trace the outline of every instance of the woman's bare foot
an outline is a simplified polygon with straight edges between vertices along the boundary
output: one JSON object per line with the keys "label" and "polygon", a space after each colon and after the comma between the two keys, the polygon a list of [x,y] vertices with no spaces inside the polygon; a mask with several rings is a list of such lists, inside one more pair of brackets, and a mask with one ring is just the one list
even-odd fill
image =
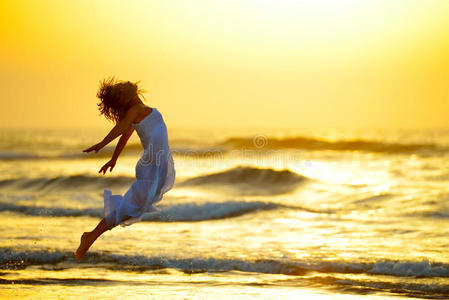
{"label": "woman's bare foot", "polygon": [[76,260],[79,262],[81,259],[83,257],[95,240],[94,235],[93,237],[93,232],[84,232],[81,237],[80,240],[80,244],[76,252]]}

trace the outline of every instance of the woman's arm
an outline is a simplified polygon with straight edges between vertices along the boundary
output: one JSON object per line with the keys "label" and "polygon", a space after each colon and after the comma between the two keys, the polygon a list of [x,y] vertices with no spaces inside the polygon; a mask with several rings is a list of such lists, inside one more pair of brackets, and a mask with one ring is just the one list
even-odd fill
{"label": "woman's arm", "polygon": [[118,158],[120,154],[124,148],[126,146],[127,142],[134,131],[134,129],[131,125],[122,135],[118,142],[114,152],[112,156],[111,160],[117,161]]}
{"label": "woman's arm", "polygon": [[131,125],[135,118],[137,117],[138,113],[137,106],[132,106],[128,111],[124,119],[116,124],[104,139],[99,143],[87,149],[83,150],[83,152],[89,152],[93,151],[98,152],[98,151],[120,135],[124,133],[124,131],[128,129]]}
{"label": "woman's arm", "polygon": [[122,135],[117,144],[113,154],[111,160],[106,163],[99,171],[99,173],[103,172],[104,175],[108,169],[109,167],[111,173],[113,169],[120,154],[124,148],[126,146],[127,142],[134,131],[134,129],[131,125]]}
{"label": "woman's arm", "polygon": [[128,111],[124,119],[118,123],[116,125],[102,141],[104,145],[103,147],[122,134],[130,127],[132,127],[131,125],[134,120],[137,116],[138,114],[137,107],[133,105]]}

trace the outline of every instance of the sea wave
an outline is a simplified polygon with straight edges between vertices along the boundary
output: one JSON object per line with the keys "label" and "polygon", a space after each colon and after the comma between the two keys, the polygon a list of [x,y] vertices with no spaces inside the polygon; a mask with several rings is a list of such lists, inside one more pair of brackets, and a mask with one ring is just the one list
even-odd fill
{"label": "sea wave", "polygon": [[[51,153],[38,153],[8,150],[0,150],[0,161],[21,160],[65,160],[88,159],[101,159],[111,157],[115,149],[110,147],[101,150],[97,153],[91,153],[87,154],[80,151],[78,149],[73,151],[67,150],[54,151]],[[220,147],[198,147],[194,148],[178,146],[176,147],[171,147],[171,151],[174,156],[192,157],[209,158],[220,158],[228,151],[224,148]],[[143,147],[139,144],[132,144],[126,146],[125,150],[121,153],[121,156],[134,156],[137,160],[143,152]]]}
{"label": "sea wave", "polygon": [[[205,186],[228,187],[240,194],[251,195],[271,195],[289,192],[295,189],[298,185],[307,181],[306,177],[297,174],[288,170],[278,170],[239,166],[234,168],[216,173],[201,175],[176,183],[177,186],[194,186],[198,187]],[[46,177],[38,177],[34,178],[22,177],[0,180],[0,189],[31,190],[70,190],[82,188],[89,190],[98,190],[116,188],[125,188],[130,186],[136,179],[130,176],[104,176],[85,174],[75,174],[73,175]]]}
{"label": "sea wave", "polygon": [[0,151],[0,160],[6,160],[25,159],[36,159],[40,157],[39,155],[28,153],[21,152],[7,151]]}
{"label": "sea wave", "polygon": [[433,153],[439,153],[446,152],[448,149],[439,145],[428,143],[407,144],[358,139],[352,140],[344,140],[330,141],[322,139],[298,136],[289,138],[275,138],[263,137],[263,144],[254,138],[236,137],[231,137],[218,145],[232,149],[239,149],[243,148],[248,149],[266,150],[271,149],[297,149],[314,151],[319,150],[350,151],[374,152],[390,154]]}
{"label": "sea wave", "polygon": [[22,177],[11,179],[0,180],[0,188],[12,188],[24,190],[25,189],[40,190],[47,189],[77,189],[81,187],[93,187],[98,189],[116,187],[123,187],[131,184],[135,180],[133,177],[121,176],[113,176],[109,177],[85,175],[86,174],[76,174],[74,175],[30,178]]}
{"label": "sea wave", "polygon": [[297,188],[299,184],[305,183],[309,178],[295,173],[287,169],[281,170],[276,170],[269,168],[258,168],[246,166],[238,166],[230,169],[214,173],[193,177],[177,184],[180,186],[204,186],[208,187],[213,186],[225,186],[236,191],[240,194],[251,195],[269,195],[285,193],[289,192]]}
{"label": "sea wave", "polygon": [[[449,264],[438,262],[431,262],[427,260],[415,261],[404,261],[382,260],[373,262],[341,261],[329,261],[313,259],[296,260],[286,259],[267,259],[263,258],[251,260],[235,259],[224,259],[209,257],[193,257],[177,258],[156,256],[156,257],[137,255],[118,255],[102,252],[90,251],[83,259],[83,263],[96,265],[102,267],[102,264],[113,264],[114,269],[137,269],[141,271],[154,269],[173,268],[188,272],[227,271],[239,271],[259,273],[294,275],[302,276],[311,272],[324,273],[388,275],[400,277],[449,278]],[[19,269],[31,265],[57,264],[64,262],[74,262],[74,252],[63,251],[41,250],[19,251],[8,248],[0,248],[0,267],[4,269]]]}
{"label": "sea wave", "polygon": [[433,219],[442,219],[446,220],[449,219],[449,211],[446,210],[448,209],[443,208],[440,210],[434,210],[418,211],[414,211],[411,213],[406,213],[402,215],[405,217],[410,217],[414,218],[419,217]]}
{"label": "sea wave", "polygon": [[[213,143],[202,143],[192,140],[173,141],[169,145],[174,156],[189,156],[205,158],[220,157],[233,150],[254,150],[261,151],[272,150],[295,149],[309,151],[321,151],[325,150],[340,151],[357,151],[390,154],[403,154],[436,155],[447,153],[449,149],[447,146],[441,145],[434,143],[404,143],[390,142],[378,140],[359,139],[347,140],[343,139],[333,141],[320,138],[316,138],[304,136],[296,136],[284,138],[280,138],[265,136],[258,136],[254,137],[230,137],[221,142]],[[76,146],[70,145],[60,146],[51,144],[49,149],[45,148],[49,145],[42,145],[41,149],[37,152],[30,150],[26,143],[22,145],[11,147],[4,146],[0,151],[0,160],[65,159],[96,159],[108,157],[113,153],[114,147],[108,146],[97,153],[84,153]],[[137,155],[143,151],[141,143],[129,143],[121,155]]]}
{"label": "sea wave", "polygon": [[[263,211],[279,209],[291,209],[302,210],[314,213],[331,213],[328,211],[320,211],[297,206],[287,206],[271,202],[255,201],[228,201],[219,203],[213,202],[209,202],[198,204],[192,203],[158,206],[158,211],[144,215],[142,221],[157,222],[191,222],[224,219],[241,216],[247,214]],[[5,211],[13,212],[33,216],[49,216],[53,217],[62,216],[88,216],[102,218],[104,215],[103,208],[88,208],[82,209],[33,206],[18,205],[7,203],[0,203],[0,212]]]}
{"label": "sea wave", "polygon": [[0,161],[21,160],[48,160],[61,159],[65,160],[76,159],[96,159],[110,157],[114,149],[107,149],[100,152],[87,154],[79,151],[53,151],[53,153],[32,153],[20,151],[10,151],[0,150]]}

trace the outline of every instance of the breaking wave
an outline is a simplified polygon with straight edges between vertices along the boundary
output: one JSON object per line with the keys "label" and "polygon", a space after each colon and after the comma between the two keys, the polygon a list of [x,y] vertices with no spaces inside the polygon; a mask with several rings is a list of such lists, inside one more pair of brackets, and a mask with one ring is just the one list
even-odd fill
{"label": "breaking wave", "polygon": [[308,178],[288,170],[276,170],[269,168],[258,168],[243,166],[239,166],[234,168],[223,171],[194,177],[186,180],[178,184],[180,186],[226,186],[229,188],[236,190],[241,194],[262,195],[268,195],[285,193],[293,190],[300,184],[306,182]]}
{"label": "breaking wave", "polygon": [[[101,266],[101,263],[113,263],[115,268],[135,268],[141,270],[150,269],[172,268],[190,272],[225,271],[231,271],[235,270],[248,272],[293,275],[304,275],[310,272],[327,273],[388,275],[403,277],[436,277],[449,278],[449,265],[441,262],[431,262],[427,260],[417,261],[401,261],[385,260],[369,263],[345,261],[322,261],[314,259],[298,261],[287,259],[278,260],[274,259],[256,259],[252,260],[234,259],[223,259],[210,257],[176,258],[154,257],[126,255],[118,255],[100,252],[88,252],[83,259],[83,263],[90,263]],[[4,269],[19,269],[31,265],[55,264],[63,262],[75,262],[73,252],[40,250],[36,251],[17,251],[10,248],[0,248],[0,266]]]}
{"label": "breaking wave", "polygon": [[[158,206],[158,211],[148,214],[144,214],[143,221],[163,222],[176,222],[178,221],[189,222],[224,219],[235,217],[257,212],[284,208],[302,210],[314,213],[330,213],[326,211],[322,212],[307,208],[282,205],[271,202],[255,201],[228,201],[219,203],[209,202],[198,204],[190,203],[167,206]],[[20,205],[5,203],[0,203],[0,211],[6,211],[24,214],[34,216],[50,216],[54,217],[61,216],[88,216],[102,218],[104,215],[103,208],[91,208],[79,209],[67,208],[39,207]]]}
{"label": "breaking wave", "polygon": [[[288,170],[283,170],[279,171],[271,169],[263,169],[240,166],[232,169],[216,173],[197,176],[175,184],[182,186],[226,186],[230,187],[241,194],[252,195],[270,195],[284,193],[291,191],[308,179]],[[47,191],[52,190],[72,190],[82,188],[88,190],[117,189],[129,187],[136,179],[130,176],[110,176],[79,174],[74,175],[30,178],[24,177],[0,180],[0,188],[20,190],[43,190]]]}

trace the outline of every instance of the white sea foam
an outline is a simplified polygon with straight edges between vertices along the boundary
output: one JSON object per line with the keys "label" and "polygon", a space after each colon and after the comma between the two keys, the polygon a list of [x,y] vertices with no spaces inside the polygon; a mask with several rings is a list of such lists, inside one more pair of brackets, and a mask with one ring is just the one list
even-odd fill
{"label": "white sea foam", "polygon": [[[246,214],[269,210],[286,208],[287,209],[305,210],[311,212],[320,212],[305,208],[288,206],[271,202],[255,201],[228,201],[226,202],[207,202],[199,204],[191,203],[158,206],[159,210],[156,212],[144,215],[143,221],[159,221],[163,222],[180,221],[201,221],[219,219],[223,219],[240,216]],[[6,211],[15,212],[27,215],[36,216],[49,216],[53,217],[62,216],[90,216],[99,218],[103,217],[103,208],[92,208],[78,209],[68,208],[46,207],[29,206],[23,205],[17,205],[9,203],[0,203],[0,211]]]}
{"label": "white sea foam", "polygon": [[[424,261],[380,261],[371,263],[344,261],[335,262],[311,260],[269,259],[262,258],[250,260],[237,259],[228,259],[209,257],[168,257],[133,255],[120,255],[90,251],[83,259],[83,263],[97,265],[104,263],[114,264],[116,269],[127,268],[151,269],[170,268],[193,272],[204,271],[230,271],[234,270],[248,272],[293,275],[304,275],[310,272],[327,273],[358,274],[362,273],[387,275],[403,277],[449,277],[449,265],[444,263]],[[14,269],[21,268],[31,265],[56,264],[70,262],[74,262],[73,252],[65,251],[36,250],[26,251],[18,251],[7,248],[0,248],[0,263],[3,269]]]}

